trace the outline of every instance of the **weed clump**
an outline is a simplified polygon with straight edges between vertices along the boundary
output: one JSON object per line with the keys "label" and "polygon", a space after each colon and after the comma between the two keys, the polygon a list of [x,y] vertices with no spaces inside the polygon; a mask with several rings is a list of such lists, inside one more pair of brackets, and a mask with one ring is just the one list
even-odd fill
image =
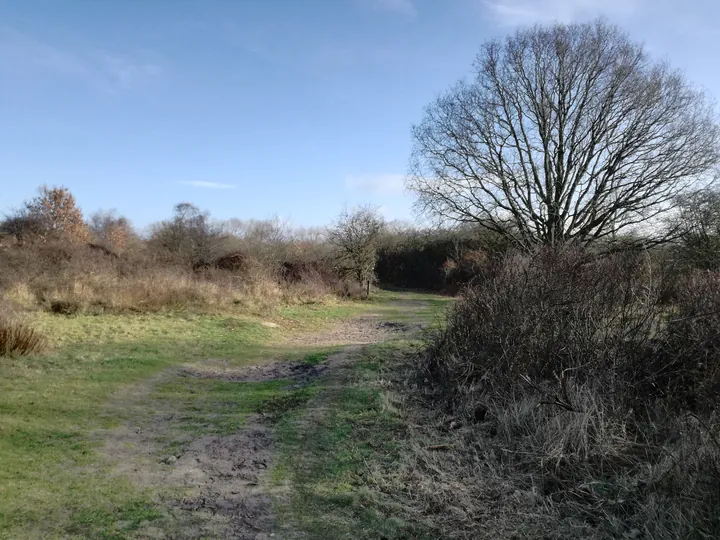
{"label": "weed clump", "polygon": [[11,319],[4,316],[0,318],[0,356],[5,357],[10,357],[31,354],[41,352],[45,349],[47,342],[44,336],[27,324],[20,321]]}

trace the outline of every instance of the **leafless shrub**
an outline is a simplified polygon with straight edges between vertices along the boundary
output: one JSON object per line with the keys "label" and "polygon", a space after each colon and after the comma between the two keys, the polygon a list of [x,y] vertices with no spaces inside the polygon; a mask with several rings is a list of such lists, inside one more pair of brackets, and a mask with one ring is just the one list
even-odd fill
{"label": "leafless shrub", "polygon": [[208,263],[204,263],[204,267],[213,268],[230,272],[241,273],[247,270],[250,262],[247,256],[243,252],[235,251],[223,255]]}
{"label": "leafless shrub", "polygon": [[227,238],[220,226],[212,222],[208,212],[204,212],[194,205],[189,203],[180,203],[175,206],[173,219],[153,225],[149,245],[156,250],[162,251],[173,261],[181,262],[188,267],[212,261],[226,250],[224,242]]}
{"label": "leafless shrub", "polygon": [[1,225],[2,232],[13,237],[20,243],[31,241],[41,238],[45,230],[45,226],[42,220],[37,216],[29,212],[27,208],[22,208],[6,216]]}
{"label": "leafless shrub", "polygon": [[245,220],[233,219],[223,222],[220,226],[222,231],[232,237],[237,244],[237,250],[243,252],[248,257],[259,262],[268,267],[275,266],[287,258],[293,242],[292,236],[293,232],[288,223],[278,218],[264,220]]}
{"label": "leafless shrub", "polygon": [[195,272],[183,263],[172,263],[143,252],[117,254],[85,245],[55,242],[6,249],[0,262],[0,297],[26,310],[42,308],[65,315],[86,312],[151,312],[167,310],[198,310],[202,311],[245,310],[268,310],[282,302],[307,302],[314,294],[316,301],[325,300],[332,291],[325,283],[303,279],[293,284],[280,281],[274,271],[249,260],[240,273],[232,269],[208,267],[201,272]]}
{"label": "leafless shrub", "polygon": [[[474,449],[479,445],[491,472],[517,490],[539,497],[530,505],[553,523],[544,530],[571,531],[574,523],[586,524],[585,538],[707,538],[720,536],[720,426],[717,408],[720,385],[720,285],[715,272],[695,273],[679,284],[677,298],[671,306],[661,302],[662,288],[659,269],[646,253],[601,257],[573,247],[542,249],[531,255],[512,255],[479,276],[450,313],[446,330],[440,331],[428,346],[420,380],[427,403],[467,425],[466,439],[457,442],[468,459],[479,459]],[[509,518],[517,529],[524,526],[520,520]],[[480,525],[465,522],[471,529]]]}
{"label": "leafless shrub", "polygon": [[714,410],[720,396],[720,273],[711,271],[696,271],[683,279],[665,331],[662,337],[661,349],[654,362],[648,363],[653,371],[653,384],[665,399],[692,405],[692,409]]}
{"label": "leafless shrub", "polygon": [[137,245],[140,239],[135,232],[129,220],[122,216],[118,216],[114,210],[109,211],[99,211],[93,214],[90,218],[89,229],[97,245],[107,248],[116,252],[120,252],[134,245]]}
{"label": "leafless shrub", "polygon": [[649,346],[650,330],[659,324],[655,307],[658,288],[646,275],[653,272],[651,263],[642,255],[632,254],[598,258],[580,248],[562,247],[538,250],[534,255],[510,254],[500,264],[491,265],[478,275],[449,316],[447,329],[431,348],[432,369],[445,373],[440,377],[454,385],[491,385],[494,391],[511,390],[522,375],[535,382],[556,381],[557,377],[584,377],[597,370],[611,369],[628,348],[642,349]]}

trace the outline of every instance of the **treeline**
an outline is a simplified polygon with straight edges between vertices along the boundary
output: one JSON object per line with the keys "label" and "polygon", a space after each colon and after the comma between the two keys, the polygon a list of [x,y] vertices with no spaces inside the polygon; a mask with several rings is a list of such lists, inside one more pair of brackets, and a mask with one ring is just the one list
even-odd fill
{"label": "treeline", "polygon": [[86,219],[68,189],[61,187],[41,187],[38,195],[7,217],[0,225],[0,311],[7,314],[29,309],[45,309],[60,313],[95,312],[139,312],[172,309],[215,310],[238,309],[267,310],[280,303],[321,301],[339,295],[360,294],[360,285],[340,276],[333,266],[334,257],[322,231],[292,229],[279,220],[253,221],[232,220],[221,223],[189,202],[176,205],[171,217],[153,225],[143,234],[135,230],[129,220],[113,212],[99,212]]}
{"label": "treeline", "polygon": [[100,211],[86,217],[67,188],[43,186],[35,197],[0,222],[0,292],[4,311],[42,308],[61,313],[121,311],[154,311],[166,309],[268,309],[280,303],[319,301],[337,296],[366,296],[373,284],[450,291],[469,281],[488,257],[497,256],[498,246],[489,241],[491,237],[471,229],[438,231],[420,230],[386,223],[373,208],[365,207],[347,210],[326,228],[303,229],[291,227],[279,219],[220,221],[191,203],[176,204],[170,217],[153,224],[141,233],[135,229],[128,219],[114,211]]}
{"label": "treeline", "polygon": [[502,255],[510,246],[503,238],[476,227],[460,227],[451,229],[431,229],[427,230],[407,229],[388,232],[378,250],[377,277],[380,284],[403,288],[456,292],[463,285],[468,283],[486,263]]}

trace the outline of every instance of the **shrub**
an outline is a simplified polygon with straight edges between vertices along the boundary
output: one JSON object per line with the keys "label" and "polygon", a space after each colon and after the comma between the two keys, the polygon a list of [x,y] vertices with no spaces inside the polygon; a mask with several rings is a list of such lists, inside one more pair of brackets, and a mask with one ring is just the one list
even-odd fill
{"label": "shrub", "polygon": [[377,273],[379,282],[392,286],[417,289],[454,291],[466,284],[490,261],[502,256],[507,250],[507,243],[495,236],[488,233],[472,229],[466,230],[455,230],[425,231],[404,231],[386,239],[378,254]]}
{"label": "shrub", "polygon": [[693,410],[713,408],[717,405],[720,394],[720,272],[706,271],[698,271],[685,277],[679,286],[673,309],[662,337],[661,349],[654,362],[650,363],[654,371],[652,375],[653,384],[665,399],[689,405]]}
{"label": "shrub", "polygon": [[90,237],[89,231],[84,221],[82,212],[77,205],[74,197],[67,188],[42,186],[37,197],[25,203],[26,216],[40,225],[41,229],[40,235],[43,239],[58,238],[74,242],[86,242]]}
{"label": "shrub", "polygon": [[176,204],[173,217],[152,227],[147,240],[138,236],[127,219],[108,211],[93,214],[89,228],[83,221],[82,213],[68,189],[43,187],[38,197],[26,203],[23,209],[0,223],[0,301],[15,309],[27,310],[41,308],[60,314],[136,311],[189,310],[213,311],[242,309],[267,310],[282,302],[304,302],[325,300],[330,293],[344,294],[338,273],[322,261],[330,250],[322,238],[307,231],[296,236],[279,220],[247,223],[243,230],[213,221],[208,213],[189,203]]}
{"label": "shrub", "polygon": [[663,304],[662,272],[648,254],[626,254],[601,257],[580,248],[566,247],[542,249],[533,254],[511,254],[497,264],[486,266],[449,313],[446,329],[437,332],[426,349],[420,375],[431,402],[455,416],[479,424],[473,440],[464,444],[486,446],[479,452],[519,490],[529,490],[543,497],[543,508],[570,528],[573,520],[591,525],[599,538],[631,536],[663,539],[720,537],[720,423],[717,406],[720,395],[720,276],[712,272],[697,273],[676,281],[673,305]]}
{"label": "shrub", "polygon": [[40,352],[46,347],[46,340],[44,336],[26,324],[17,320],[13,320],[3,316],[0,319],[0,356],[6,357],[24,355]]}
{"label": "shrub", "polygon": [[581,249],[564,247],[539,251],[533,255],[511,254],[498,264],[486,266],[466,291],[449,315],[447,328],[431,347],[428,356],[433,374],[452,385],[491,385],[493,391],[511,391],[523,375],[537,382],[553,381],[563,372],[571,371],[574,378],[585,379],[597,371],[611,371],[625,351],[646,349],[649,345],[650,329],[657,325],[659,312],[655,309],[658,287],[643,276],[649,272],[647,259],[638,255],[597,258]]}
{"label": "shrub", "polygon": [[130,245],[139,243],[139,239],[128,219],[124,217],[116,215],[115,211],[99,211],[93,214],[90,218],[89,228],[93,238],[96,240],[97,244],[90,244],[101,248],[105,248],[113,252],[126,250]]}
{"label": "shrub", "polygon": [[[47,242],[7,249],[0,260],[0,297],[23,309],[42,307],[52,312],[67,315],[85,312],[154,312],[166,310],[196,310],[213,312],[238,309],[267,310],[282,302],[306,302],[312,298],[319,301],[332,292],[332,286],[310,274],[303,274],[300,279],[291,283],[280,280],[275,270],[253,261],[245,261],[241,272],[234,271],[231,264],[226,269],[208,266],[200,272],[194,272],[183,263],[176,264],[139,252],[117,254],[97,247],[59,242]],[[233,261],[232,253],[225,261]]]}

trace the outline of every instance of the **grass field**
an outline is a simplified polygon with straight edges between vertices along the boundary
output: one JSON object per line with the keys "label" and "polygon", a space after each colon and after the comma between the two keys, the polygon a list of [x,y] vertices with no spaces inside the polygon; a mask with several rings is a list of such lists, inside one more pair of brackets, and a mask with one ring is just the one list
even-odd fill
{"label": "grass field", "polygon": [[[124,477],[113,474],[101,451],[102,434],[144,411],[148,404],[159,403],[178,411],[177,428],[165,443],[169,449],[207,433],[227,433],[242,428],[245,416],[273,406],[283,413],[309,400],[323,388],[314,386],[298,394],[279,381],[260,383],[235,383],[212,380],[168,378],[148,387],[146,399],[125,400],[162,373],[182,364],[218,359],[235,366],[257,363],[273,358],[305,358],[308,363],[317,363],[335,349],[283,345],[284,338],[320,328],[338,320],[372,310],[386,319],[409,320],[412,310],[389,307],[391,301],[415,302],[420,317],[432,318],[447,300],[420,294],[381,293],[373,302],[299,306],[282,309],[269,318],[240,315],[199,315],[185,314],[73,316],[38,315],[35,323],[51,340],[51,351],[42,355],[0,360],[0,538],[127,538],[134,530],[162,517],[155,504],[158,490],[141,487]],[[283,421],[283,438],[291,448],[293,437],[289,422]],[[363,395],[349,396],[350,402],[365,399]],[[333,428],[325,435],[337,438],[337,430]],[[345,414],[342,403],[336,413]]]}
{"label": "grass field", "polygon": [[[398,518],[403,497],[396,497],[397,493],[385,493],[377,479],[392,475],[398,464],[403,446],[411,438],[408,425],[397,396],[388,390],[386,376],[390,373],[393,362],[403,360],[423,346],[422,335],[416,332],[407,336],[362,348],[351,353],[351,361],[341,370],[315,384],[314,395],[304,407],[295,410],[284,416],[278,427],[280,461],[272,473],[272,483],[280,490],[276,502],[280,515],[281,531],[302,532],[304,538],[315,539],[343,538],[364,539],[412,539],[437,538],[433,526],[420,516],[413,520]],[[449,303],[449,298],[426,295],[414,295],[409,298],[406,293],[388,293],[379,301],[385,305],[386,320],[419,323],[432,326],[440,323],[442,314]],[[388,300],[403,301],[406,305],[418,302],[412,309],[392,307]]]}
{"label": "grass field", "polygon": [[305,538],[316,539],[341,538],[366,539],[432,538],[426,524],[396,518],[397,502],[377,489],[372,476],[394,469],[399,458],[400,442],[408,437],[407,427],[382,388],[382,372],[388,359],[416,348],[419,342],[399,340],[371,347],[355,354],[355,364],[337,377],[319,382],[316,396],[304,407],[294,411],[283,419],[278,428],[280,442],[280,462],[271,475],[275,486],[291,486],[289,498],[284,491],[278,498],[282,528],[288,531],[302,531]]}

